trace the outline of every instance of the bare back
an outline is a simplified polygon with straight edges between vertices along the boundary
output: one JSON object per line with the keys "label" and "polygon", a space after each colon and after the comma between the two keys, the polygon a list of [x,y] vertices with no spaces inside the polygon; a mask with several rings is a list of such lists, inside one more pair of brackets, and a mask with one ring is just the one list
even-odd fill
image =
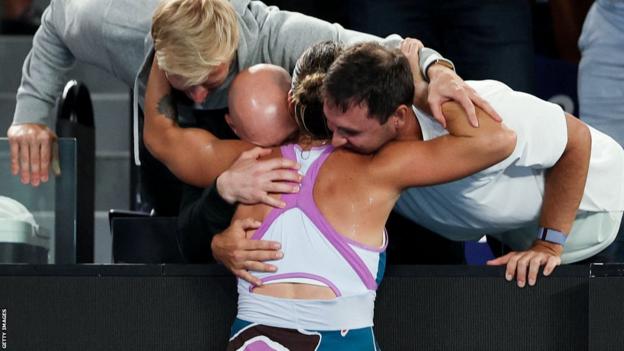
{"label": "bare back", "polygon": [[[356,154],[346,150],[340,149],[333,151],[321,167],[314,186],[313,195],[315,203],[327,221],[335,228],[337,232],[351,240],[372,247],[381,247],[383,243],[385,222],[399,195],[398,191],[391,191],[380,182],[376,182],[368,170],[373,156]],[[335,298],[335,294],[329,288],[319,286],[297,283],[275,283],[255,288],[253,292],[277,297],[303,299],[330,299]],[[272,208],[266,205],[239,205],[234,219],[250,217],[262,221],[270,212]],[[279,147],[275,148],[272,153],[266,159],[282,157]],[[252,236],[254,232],[249,232],[248,237]],[[273,196],[280,197],[279,193]]]}

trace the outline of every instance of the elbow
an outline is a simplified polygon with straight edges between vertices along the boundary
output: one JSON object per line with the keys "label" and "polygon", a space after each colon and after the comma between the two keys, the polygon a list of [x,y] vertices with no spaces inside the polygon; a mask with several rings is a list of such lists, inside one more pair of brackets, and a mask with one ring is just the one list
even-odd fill
{"label": "elbow", "polygon": [[567,131],[568,141],[564,153],[574,153],[578,156],[588,158],[591,152],[591,133],[588,126],[572,115],[566,114]]}
{"label": "elbow", "polygon": [[152,155],[156,154],[158,150],[157,143],[153,134],[154,133],[150,133],[148,129],[144,128],[143,138],[143,142],[146,148]]}
{"label": "elbow", "polygon": [[165,147],[163,147],[163,142],[162,138],[159,138],[156,132],[149,128],[144,128],[143,139],[144,144],[147,150],[156,158],[162,161],[164,154]]}
{"label": "elbow", "polygon": [[514,131],[502,125],[502,127],[499,131],[492,133],[490,145],[490,149],[495,153],[496,157],[499,161],[504,159],[511,155],[515,149],[517,141],[517,137]]}

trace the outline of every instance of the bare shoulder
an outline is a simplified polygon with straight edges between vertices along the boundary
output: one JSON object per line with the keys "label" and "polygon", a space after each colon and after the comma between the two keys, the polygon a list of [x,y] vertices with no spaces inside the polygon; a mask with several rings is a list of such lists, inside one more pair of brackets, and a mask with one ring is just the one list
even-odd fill
{"label": "bare shoulder", "polygon": [[450,114],[455,114],[459,113],[461,114],[465,113],[463,108],[462,107],[458,102],[452,101],[447,101],[442,104],[442,111],[445,115]]}

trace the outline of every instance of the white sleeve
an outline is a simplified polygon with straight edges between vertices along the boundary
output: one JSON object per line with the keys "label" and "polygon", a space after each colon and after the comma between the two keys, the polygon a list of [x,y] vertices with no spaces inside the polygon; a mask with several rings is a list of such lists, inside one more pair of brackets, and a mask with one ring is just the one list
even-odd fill
{"label": "white sleeve", "polygon": [[567,144],[567,126],[564,112],[560,106],[540,99],[528,94],[514,91],[502,83],[494,81],[483,81],[479,82],[468,82],[483,98],[487,100],[497,112],[501,115],[506,126],[515,131],[517,136],[517,145],[511,157],[515,159],[515,165],[539,169],[552,167],[560,158]]}

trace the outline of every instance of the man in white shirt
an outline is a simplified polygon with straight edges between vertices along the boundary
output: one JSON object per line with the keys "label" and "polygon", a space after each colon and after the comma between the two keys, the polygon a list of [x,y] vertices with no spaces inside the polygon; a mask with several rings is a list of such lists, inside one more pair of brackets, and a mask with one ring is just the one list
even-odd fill
{"label": "man in white shirt", "polygon": [[[549,275],[557,264],[584,260],[602,251],[616,239],[624,208],[624,151],[614,140],[563,111],[560,107],[523,93],[517,92],[497,81],[473,81],[467,83],[497,110],[506,125],[517,133],[518,141],[514,152],[506,160],[462,180],[434,186],[410,189],[403,193],[397,205],[398,212],[418,223],[453,240],[475,240],[486,234],[494,235],[515,251],[489,262],[493,265],[507,264],[506,276],[509,281],[516,275],[519,287],[525,286],[527,274],[530,285],[534,285],[540,265],[545,265],[544,274]],[[372,43],[351,47],[333,63],[324,81],[325,114],[334,133],[333,144],[364,152],[374,150],[390,140],[420,138],[425,141],[447,132],[424,111],[413,110],[417,121],[417,133],[413,133],[412,117],[399,122],[394,116],[402,104],[394,104],[395,111],[383,122],[374,111],[383,93],[371,88],[381,84],[380,79],[388,79],[391,67],[386,61],[390,51]],[[417,58],[417,48],[404,43],[401,48],[412,64]]]}
{"label": "man in white shirt", "polygon": [[[403,193],[395,209],[408,218],[453,240],[475,240],[486,234],[494,236],[516,251],[488,262],[493,265],[507,265],[506,279],[511,280],[516,277],[519,287],[535,284],[540,266],[544,266],[544,275],[549,275],[559,263],[578,262],[600,254],[600,260],[613,261],[624,259],[621,240],[616,240],[624,208],[624,151],[614,140],[563,111],[560,107],[527,94],[514,91],[502,83],[494,81],[470,81],[469,85],[496,109],[508,127],[516,132],[517,143],[513,153],[501,162],[461,180],[427,187],[409,189]],[[405,59],[401,54],[372,43],[364,43],[347,49],[332,65],[323,82],[324,110],[329,127],[333,132],[333,145],[366,153],[376,150],[390,140],[411,139],[428,140],[447,133],[428,113],[411,107],[411,101],[389,101],[383,84],[413,84],[413,80],[400,78],[410,74],[409,66],[392,64]],[[235,224],[227,230],[213,238],[212,253],[234,271],[243,269],[270,270],[268,265],[258,264],[255,258],[240,262],[234,257],[245,257],[245,237],[240,224]],[[412,67],[417,57],[418,45],[407,39],[400,46]],[[255,257],[270,256],[270,250],[255,250]],[[419,75],[414,75],[416,89],[421,83]]]}

